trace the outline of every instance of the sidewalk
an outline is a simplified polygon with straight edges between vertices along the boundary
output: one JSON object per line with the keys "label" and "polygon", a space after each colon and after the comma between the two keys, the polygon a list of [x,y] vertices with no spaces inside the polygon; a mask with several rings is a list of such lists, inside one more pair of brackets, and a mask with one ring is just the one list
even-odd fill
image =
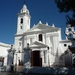
{"label": "sidewalk", "polygon": [[[31,73],[20,73],[20,72],[0,72],[0,75],[50,75],[50,74],[36,74],[35,72],[34,74]],[[51,75],[52,75],[52,74]]]}

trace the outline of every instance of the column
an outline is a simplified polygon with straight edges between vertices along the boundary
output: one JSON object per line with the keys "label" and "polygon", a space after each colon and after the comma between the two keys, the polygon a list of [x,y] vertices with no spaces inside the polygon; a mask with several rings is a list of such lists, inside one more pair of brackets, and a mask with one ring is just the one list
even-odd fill
{"label": "column", "polygon": [[46,41],[46,32],[45,35],[45,44],[47,44]]}

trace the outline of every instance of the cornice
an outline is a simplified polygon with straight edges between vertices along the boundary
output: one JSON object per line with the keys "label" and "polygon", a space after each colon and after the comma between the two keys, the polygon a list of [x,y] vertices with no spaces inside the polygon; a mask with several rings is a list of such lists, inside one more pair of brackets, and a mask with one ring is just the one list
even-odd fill
{"label": "cornice", "polygon": [[9,44],[1,43],[0,41],[0,46],[7,47],[11,47],[11,45]]}
{"label": "cornice", "polygon": [[63,40],[59,41],[59,43],[71,43],[73,41],[67,40]]}
{"label": "cornice", "polygon": [[16,34],[13,36],[22,36],[24,34]]}

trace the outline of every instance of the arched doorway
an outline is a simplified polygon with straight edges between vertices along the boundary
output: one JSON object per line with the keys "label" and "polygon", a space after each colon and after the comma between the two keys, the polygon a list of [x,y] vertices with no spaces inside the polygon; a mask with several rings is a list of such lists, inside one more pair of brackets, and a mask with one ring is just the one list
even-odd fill
{"label": "arched doorway", "polygon": [[40,58],[40,51],[31,51],[31,66],[35,66],[39,67],[40,66],[41,68],[42,64],[42,58]]}

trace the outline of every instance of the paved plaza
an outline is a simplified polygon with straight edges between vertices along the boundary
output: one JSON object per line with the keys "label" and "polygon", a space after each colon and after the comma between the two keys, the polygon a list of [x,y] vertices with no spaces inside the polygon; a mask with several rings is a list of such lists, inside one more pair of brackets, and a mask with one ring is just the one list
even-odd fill
{"label": "paved plaza", "polygon": [[[50,74],[31,74],[29,73],[29,74],[26,73],[20,73],[20,72],[0,72],[0,75],[50,75]],[[52,74],[51,74],[52,75]]]}
{"label": "paved plaza", "polygon": [[27,74],[16,72],[0,72],[0,75],[36,75],[34,74]]}

